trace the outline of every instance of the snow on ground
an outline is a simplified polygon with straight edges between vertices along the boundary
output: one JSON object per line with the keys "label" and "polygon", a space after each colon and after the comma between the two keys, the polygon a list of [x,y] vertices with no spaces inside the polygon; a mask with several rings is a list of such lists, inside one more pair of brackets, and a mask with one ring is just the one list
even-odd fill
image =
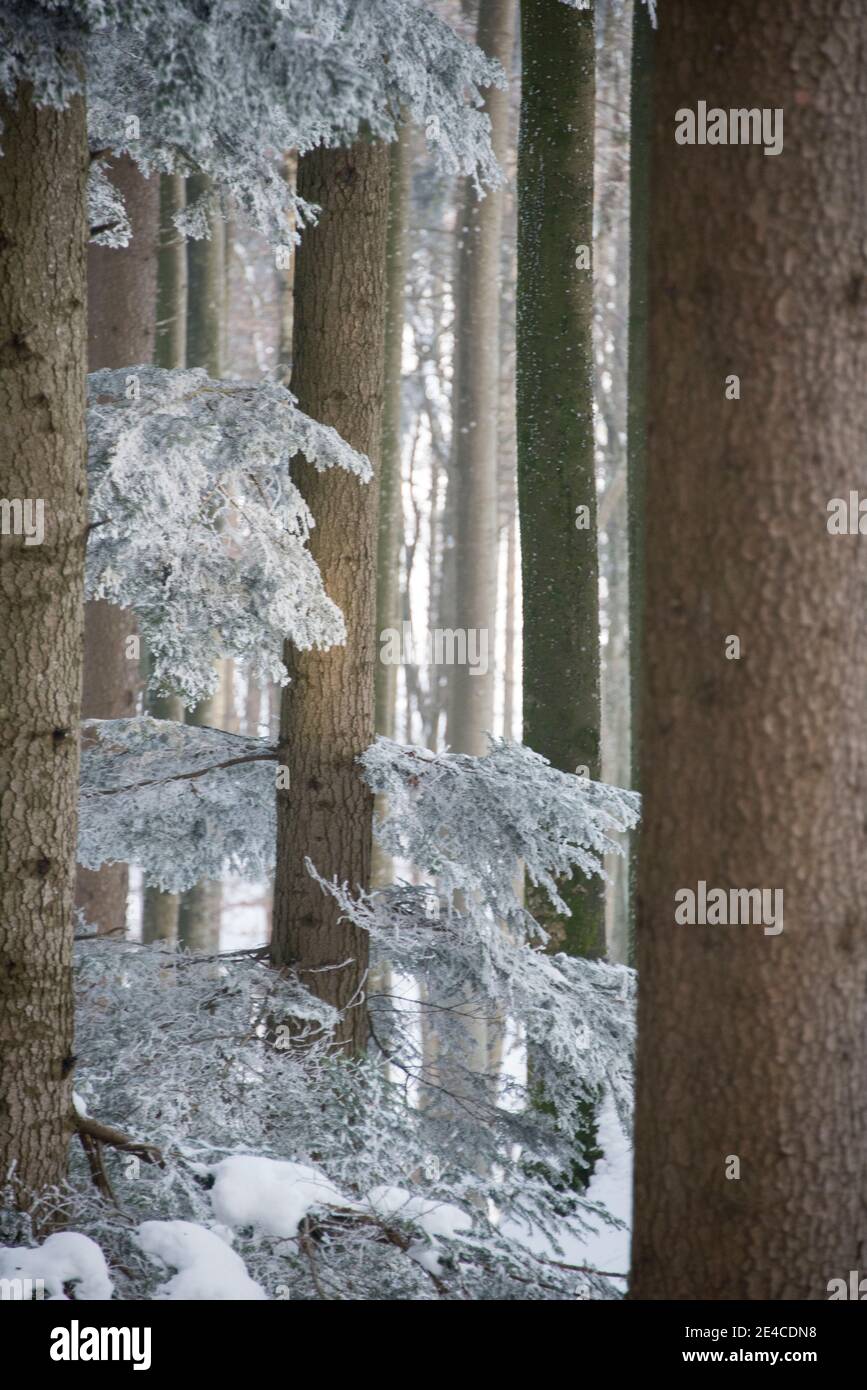
{"label": "snow on ground", "polygon": [[221,1237],[197,1224],[183,1220],[163,1221],[142,1222],[138,1229],[138,1241],[146,1254],[178,1271],[156,1290],[154,1299],[215,1301],[220,1300],[260,1301],[268,1298],[264,1289],[249,1276],[242,1259]]}

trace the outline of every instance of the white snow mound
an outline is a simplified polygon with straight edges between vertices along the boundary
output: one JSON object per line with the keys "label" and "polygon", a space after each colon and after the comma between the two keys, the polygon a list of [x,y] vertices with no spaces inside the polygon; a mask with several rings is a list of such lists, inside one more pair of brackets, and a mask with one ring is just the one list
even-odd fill
{"label": "white snow mound", "polygon": [[152,1220],[140,1224],[137,1234],[138,1242],[146,1254],[179,1271],[156,1290],[155,1299],[214,1301],[219,1300],[260,1301],[268,1298],[264,1289],[249,1276],[243,1261],[217,1234],[195,1223],[181,1220],[165,1221]]}

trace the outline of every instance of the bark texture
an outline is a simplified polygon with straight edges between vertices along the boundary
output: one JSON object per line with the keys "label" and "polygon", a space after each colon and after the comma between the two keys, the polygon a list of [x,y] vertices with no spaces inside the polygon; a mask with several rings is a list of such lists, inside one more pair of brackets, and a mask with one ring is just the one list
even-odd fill
{"label": "bark texture", "polygon": [[[519,189],[517,327],[518,470],[523,584],[524,742],[565,772],[585,765],[593,779],[600,777],[600,660],[595,470],[593,420],[593,270],[576,264],[580,247],[593,248],[594,14],[545,0],[524,0],[521,6],[522,98],[518,166]],[[528,902],[551,933],[552,948],[582,955],[604,954],[604,896],[600,880],[575,879],[559,889],[573,915],[554,921],[544,896],[528,888]],[[588,527],[576,529],[576,508],[587,507]]]}
{"label": "bark texture", "polygon": [[64,1178],[71,1111],[73,1010],[71,966],[77,818],[86,502],[85,444],[86,246],[85,186],[88,158],[83,101],[75,100],[66,112],[35,109],[25,88],[14,103],[0,102],[3,137],[0,179],[0,491],[2,498],[44,502],[44,541],[27,547],[21,534],[0,536],[0,624],[4,645],[0,675],[0,1181],[14,1172],[18,1198]]}
{"label": "bark texture", "polygon": [[[144,178],[128,156],[114,162],[110,177],[124,197],[133,232],[132,240],[125,249],[88,245],[88,369],[119,368],[152,361],[155,341],[159,202],[159,177]],[[135,620],[131,612],[101,601],[86,603],[82,717],[103,719],[126,718],[135,714],[139,680],[139,658],[127,655],[127,638],[135,632]],[[103,933],[124,933],[126,920],[128,873],[126,864],[110,864],[96,871],[79,868],[75,901],[89,923]]]}
{"label": "bark texture", "polygon": [[[645,799],[638,919],[639,1027],[633,1298],[685,1300],[825,1300],[829,1280],[865,1267],[867,1256],[867,1038],[863,1021],[867,973],[865,817],[867,802],[867,651],[863,630],[867,552],[864,537],[827,534],[827,501],[863,484],[862,453],[867,430],[865,303],[865,147],[867,12],[859,0],[710,0],[703,5],[667,0],[657,38],[653,129],[643,764]],[[758,146],[678,146],[674,113],[700,101],[711,107],[784,108],[784,152],[767,158]],[[675,893],[700,881],[723,888],[783,889],[784,931],[768,937],[759,926],[675,925]],[[726,635],[740,636],[741,660],[724,659]],[[740,375],[741,400],[725,399],[725,377]],[[740,1180],[725,1178],[729,1155],[740,1158]]]}
{"label": "bark texture", "polygon": [[[335,1040],[348,1053],[364,1050],[368,1025],[362,994],[368,958],[367,936],[343,921],[303,866],[306,854],[322,875],[365,888],[370,882],[372,801],[355,760],[373,738],[377,535],[377,489],[336,471],[320,474],[300,458],[294,466],[298,483],[317,521],[310,545],[329,593],[345,614],[347,643],[327,652],[285,653],[292,680],[282,697],[279,763],[289,768],[290,789],[278,792],[278,841],[272,945],[275,964],[296,964],[304,981],[320,996],[348,1011]],[[303,411],[336,428],[350,444],[377,460],[380,445],[384,382],[385,270],[389,170],[388,147],[361,141],[348,150],[315,150],[299,160],[299,195],[324,208],[318,225],[306,232],[297,256],[292,387]]]}

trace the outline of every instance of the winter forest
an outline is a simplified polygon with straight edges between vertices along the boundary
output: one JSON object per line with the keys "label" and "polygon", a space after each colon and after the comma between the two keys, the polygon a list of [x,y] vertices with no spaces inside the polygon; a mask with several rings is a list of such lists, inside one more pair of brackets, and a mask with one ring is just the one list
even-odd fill
{"label": "winter forest", "polygon": [[849,0],[0,0],[0,1294],[73,1309],[106,1301],[442,1301],[765,1302],[867,1299],[867,799],[865,585],[867,8]]}

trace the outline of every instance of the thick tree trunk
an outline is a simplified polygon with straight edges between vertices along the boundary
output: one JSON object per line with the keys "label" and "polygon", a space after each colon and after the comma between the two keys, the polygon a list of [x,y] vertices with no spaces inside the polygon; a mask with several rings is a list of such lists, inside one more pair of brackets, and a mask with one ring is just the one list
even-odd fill
{"label": "thick tree trunk", "polygon": [[[159,203],[159,178],[144,179],[129,156],[115,162],[110,177],[124,197],[133,232],[131,243],[123,249],[88,246],[88,370],[125,367],[152,361],[155,341]],[[135,714],[139,682],[139,657],[127,652],[127,639],[135,633],[135,618],[130,612],[99,600],[86,605],[82,717],[104,719],[126,718]],[[118,863],[97,870],[78,869],[76,901],[89,923],[103,933],[123,934],[126,922],[128,867]]]}
{"label": "thick tree trunk", "polygon": [[71,1108],[73,1020],[72,949],[82,664],[86,486],[85,460],[86,244],[85,186],[88,163],[84,103],[77,98],[66,112],[35,109],[25,88],[14,103],[0,101],[3,138],[0,178],[0,490],[4,502],[42,502],[45,539],[29,546],[21,533],[0,536],[0,619],[4,648],[0,671],[0,1178],[14,1177],[17,1200],[26,1204],[29,1193],[65,1177]]}
{"label": "thick tree trunk", "polygon": [[[855,0],[773,4],[744,0],[667,0],[657,38],[652,158],[644,747],[645,800],[638,919],[639,1041],[632,1297],[643,1299],[825,1300],[829,1280],[865,1266],[867,1173],[867,969],[865,819],[867,800],[867,649],[863,630],[867,554],[863,537],[828,535],[828,501],[863,483],[861,452],[867,434],[864,189],[867,10]],[[785,152],[766,158],[761,147],[678,145],[674,113],[701,101],[722,109],[758,107],[785,112]],[[783,927],[677,925],[675,894],[703,882],[710,888],[783,890]],[[726,399],[726,377],[739,375],[742,399]],[[740,638],[741,659],[726,659],[726,640]]]}
{"label": "thick tree trunk", "polygon": [[[224,330],[226,303],[226,242],[223,222],[213,215],[210,227],[210,238],[187,241],[187,367],[203,367],[212,378],[221,378],[224,365]],[[178,912],[178,942],[188,950],[207,953],[219,950],[222,907],[222,883],[217,880],[202,880],[182,894]],[[220,727],[221,700],[218,689],[214,695],[200,702],[186,714],[186,723],[198,727]],[[212,189],[211,179],[204,175],[194,175],[187,180],[186,202],[190,204]]]}
{"label": "thick tree trunk", "polygon": [[[372,797],[362,781],[356,759],[373,738],[376,593],[377,487],[336,471],[321,474],[300,458],[293,469],[317,523],[310,543],[328,592],[345,614],[347,643],[327,652],[285,652],[292,682],[283,692],[279,762],[289,769],[290,790],[278,792],[278,842],[272,946],[276,965],[295,964],[314,993],[347,1011],[335,1043],[347,1052],[362,1052],[368,1032],[363,990],[368,958],[367,936],[344,921],[304,868],[305,854],[323,876],[348,882],[352,889],[370,886]],[[380,442],[384,381],[385,265],[389,164],[387,147],[361,141],[348,150],[316,150],[299,160],[298,193],[323,208],[318,226],[307,231],[296,261],[293,387],[303,411],[336,428],[350,444],[377,460]]]}
{"label": "thick tree trunk", "polygon": [[[588,258],[593,243],[594,14],[545,0],[523,0],[522,13],[522,99],[518,167],[519,189],[517,335],[518,463],[523,592],[524,742],[566,772],[586,767],[591,778],[600,778],[600,659],[593,407],[593,277]],[[541,895],[528,889],[528,901],[552,934],[552,947],[581,955],[604,955],[604,896],[600,880],[574,879],[559,888],[573,915],[555,921]]]}
{"label": "thick tree trunk", "polygon": [[[164,175],[160,178],[160,222],[157,287],[157,317],[154,359],[156,365],[168,369],[183,368],[186,364],[187,267],[186,262],[186,243],[174,227],[173,218],[185,205],[185,182],[181,175]],[[158,940],[173,943],[177,942],[180,895],[146,886],[143,896],[142,919],[142,941],[148,943]],[[156,718],[183,722],[185,713],[182,700],[177,695],[147,699],[147,712]]]}

